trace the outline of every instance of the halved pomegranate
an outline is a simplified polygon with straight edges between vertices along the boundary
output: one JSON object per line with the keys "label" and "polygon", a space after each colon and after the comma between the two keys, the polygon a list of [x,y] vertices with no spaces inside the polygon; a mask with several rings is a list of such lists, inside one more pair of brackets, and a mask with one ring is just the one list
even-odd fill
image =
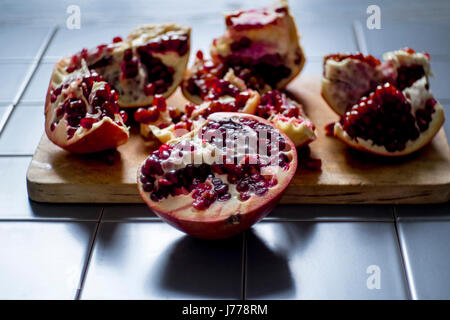
{"label": "halved pomegranate", "polygon": [[308,118],[303,110],[302,105],[291,99],[284,93],[278,90],[272,90],[262,95],[260,102],[255,114],[268,120],[287,135],[292,141],[296,147],[299,147],[308,144],[316,139],[315,127]]}
{"label": "halved pomegranate", "polygon": [[119,96],[118,102],[121,108],[144,106],[152,104],[154,95],[160,94],[166,97],[172,94],[181,81],[184,74],[189,56],[190,44],[190,28],[183,25],[171,23],[150,25],[143,25],[133,30],[125,40],[117,36],[111,44],[100,45],[90,50],[84,49],[69,58],[67,69],[69,73],[81,67],[81,61],[85,60],[89,69],[94,70],[106,79],[110,86],[118,92]]}
{"label": "halved pomegranate", "polygon": [[49,139],[57,145],[73,153],[84,153],[95,152],[113,148],[126,143],[129,137],[129,132],[119,111],[118,95],[103,78],[94,71],[89,70],[83,60],[81,68],[77,69],[70,73],[67,72],[68,60],[61,60],[54,68],[45,103],[45,130]]}
{"label": "halved pomegranate", "polygon": [[289,12],[287,1],[279,0],[271,6],[264,8],[239,11],[226,15],[225,19],[226,25],[226,30],[225,34],[214,40],[211,49],[211,56],[214,62],[225,64],[225,70],[232,68],[237,76],[245,81],[250,88],[262,91],[282,88],[298,74],[304,66],[305,58],[299,40],[294,19]]}
{"label": "halved pomegranate", "polygon": [[149,207],[164,220],[173,226],[193,236],[210,239],[227,238],[243,231],[261,219],[275,207],[285,189],[293,177],[297,166],[297,156],[295,147],[288,137],[279,131],[269,122],[257,116],[240,113],[212,113],[201,126],[187,134],[162,146],[148,157],[139,168],[137,177],[139,192]]}
{"label": "halved pomegranate", "polygon": [[354,105],[334,126],[334,135],[353,148],[385,156],[402,156],[417,151],[432,140],[444,122],[444,112],[442,107],[426,89],[426,79],[424,77],[417,81],[409,88],[405,89],[405,95],[398,89],[390,83],[380,86],[367,97],[361,98],[358,104]]}

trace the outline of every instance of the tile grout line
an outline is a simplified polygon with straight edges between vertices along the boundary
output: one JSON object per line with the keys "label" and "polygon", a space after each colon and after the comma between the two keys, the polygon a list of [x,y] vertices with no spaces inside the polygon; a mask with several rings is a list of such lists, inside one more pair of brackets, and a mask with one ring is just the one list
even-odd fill
{"label": "tile grout line", "polygon": [[247,270],[247,231],[244,231],[243,235],[242,250],[242,269],[241,292],[241,300],[246,300],[247,298]]}
{"label": "tile grout line", "polygon": [[397,208],[394,204],[392,211],[393,209],[394,219],[394,225],[396,236],[398,246],[402,265],[403,275],[407,285],[408,295],[408,300],[417,300],[417,297],[412,293],[416,293],[413,287],[413,283],[408,274],[408,271],[406,266],[407,262],[405,259],[405,255],[398,228],[397,219],[398,217],[397,212]]}
{"label": "tile grout line", "polygon": [[368,53],[367,43],[365,37],[362,25],[360,21],[359,20],[355,20],[352,25],[353,27],[354,36],[357,44],[358,49],[362,54],[367,55]]}
{"label": "tile grout line", "polygon": [[97,221],[95,229],[93,233],[92,240],[89,245],[88,250],[86,262],[84,263],[82,271],[80,278],[80,281],[77,289],[76,292],[74,300],[80,300],[81,295],[84,285],[88,269],[92,255],[92,253],[96,240],[99,228],[100,228],[101,221],[103,217],[104,210],[103,206],[99,219]]}
{"label": "tile grout line", "polygon": [[14,96],[12,104],[8,105],[0,120],[0,136],[3,132],[3,131],[15,108],[19,102],[28,86],[38,67],[57,30],[57,26],[54,26],[49,32],[43,42],[36,55],[24,78],[15,97]]}

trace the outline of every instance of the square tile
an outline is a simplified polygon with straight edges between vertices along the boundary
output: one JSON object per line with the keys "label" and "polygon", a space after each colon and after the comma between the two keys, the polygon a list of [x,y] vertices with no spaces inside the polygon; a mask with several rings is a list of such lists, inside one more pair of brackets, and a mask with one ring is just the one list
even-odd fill
{"label": "square tile", "polygon": [[251,299],[408,299],[408,291],[395,230],[393,223],[381,222],[336,222],[332,223],[328,222],[263,222],[254,226],[247,239],[247,249],[246,298]]}
{"label": "square tile", "polygon": [[304,23],[298,20],[297,25],[301,44],[307,57],[319,57],[321,58],[325,55],[340,52],[352,52],[357,51],[357,44],[353,33],[352,24],[347,22],[343,23],[331,22],[318,24]]}
{"label": "square tile", "polygon": [[321,58],[315,57],[309,58],[311,57],[307,57],[306,60],[303,70],[301,72],[302,75],[306,74],[310,75],[314,75],[321,76],[323,72],[323,61]]}
{"label": "square tile", "polygon": [[406,23],[400,23],[384,22],[382,17],[381,29],[368,30],[364,20],[363,26],[369,53],[378,55],[407,46],[419,51],[424,51],[429,52],[433,62],[433,56],[440,55],[449,55],[450,51],[450,37],[449,30],[450,24],[446,23],[441,24],[431,22],[431,20]]}
{"label": "square tile", "polygon": [[147,222],[119,223],[105,222],[100,225],[81,296],[81,299],[241,299],[242,277],[242,236],[222,241],[208,241],[196,239],[185,235],[179,231],[164,223],[158,222]]}
{"label": "square tile", "polygon": [[450,221],[445,221],[423,222],[401,221],[399,224],[399,234],[405,260],[405,264],[411,287],[412,297],[415,299],[450,299],[450,240]]}
{"label": "square tile", "polygon": [[394,221],[393,207],[388,205],[288,205],[280,204],[265,218],[275,220],[280,219],[308,221]]}
{"label": "square tile", "polygon": [[53,69],[55,63],[41,63],[37,68],[30,81],[21,99],[21,102],[30,102],[28,101],[36,102],[40,102],[44,105],[45,100]]}
{"label": "square tile", "polygon": [[25,107],[20,105],[16,106],[7,123],[0,137],[0,155],[4,154],[13,155],[32,155],[34,152],[44,132],[44,106]]}
{"label": "square tile", "polygon": [[450,100],[450,58],[446,60],[431,60],[431,70],[434,74],[434,77],[430,78],[430,88],[434,95],[438,100],[443,99]]}
{"label": "square tile", "polygon": [[450,220],[450,202],[440,204],[434,204],[418,205],[420,204],[412,205],[402,205],[396,207],[396,214],[399,221],[408,220]]}
{"label": "square tile", "polygon": [[0,175],[3,181],[0,185],[0,220],[27,220],[31,219],[44,220],[81,220],[98,221],[103,207],[98,205],[64,204],[47,204],[30,201],[28,197],[26,182],[26,173],[31,157],[0,157]]}
{"label": "square tile", "polygon": [[108,205],[103,208],[102,222],[109,221],[127,221],[156,220],[160,220],[160,218],[156,216],[154,212],[150,210],[148,206],[144,204],[130,205],[119,205]]}
{"label": "square tile", "polygon": [[77,223],[73,222],[60,223],[50,222],[0,222],[0,255],[2,259],[0,266],[0,299],[74,299],[79,286],[83,268],[86,262],[89,246],[96,224],[84,222]]}
{"label": "square tile", "polygon": [[25,76],[32,64],[25,63],[7,62],[0,62],[0,102],[14,102],[14,100],[25,78]]}
{"label": "square tile", "polygon": [[28,59],[34,59],[39,49],[44,43],[46,37],[50,31],[50,27],[44,27],[12,25],[2,25],[0,28],[0,43],[8,45],[2,45],[2,49],[0,52],[0,58]]}

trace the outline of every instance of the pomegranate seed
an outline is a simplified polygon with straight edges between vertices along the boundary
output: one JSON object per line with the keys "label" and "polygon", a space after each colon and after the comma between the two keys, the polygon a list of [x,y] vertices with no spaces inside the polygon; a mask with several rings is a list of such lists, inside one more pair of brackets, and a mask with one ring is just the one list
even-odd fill
{"label": "pomegranate seed", "polygon": [[156,106],[154,106],[147,109],[143,108],[139,108],[135,113],[134,117],[137,122],[145,123],[149,123],[154,122],[159,118],[159,112]]}
{"label": "pomegranate seed", "polygon": [[159,111],[162,112],[166,111],[166,106],[167,106],[165,98],[162,95],[158,94],[154,96],[154,105],[156,105]]}
{"label": "pomegranate seed", "polygon": [[124,40],[119,36],[117,36],[113,38],[113,43],[116,43],[121,42]]}
{"label": "pomegranate seed", "polygon": [[97,122],[97,119],[91,118],[82,118],[80,122],[81,127],[82,127],[86,129],[91,129],[93,125],[93,124]]}
{"label": "pomegranate seed", "polygon": [[128,115],[126,111],[125,110],[121,110],[120,113],[120,115],[124,123],[128,120]]}
{"label": "pomegranate seed", "polygon": [[156,89],[153,83],[151,83],[147,84],[144,88],[144,91],[145,95],[150,96],[150,95],[154,95]]}
{"label": "pomegranate seed", "polygon": [[196,58],[200,60],[203,60],[204,56],[202,51],[200,50],[199,49],[196,53]]}

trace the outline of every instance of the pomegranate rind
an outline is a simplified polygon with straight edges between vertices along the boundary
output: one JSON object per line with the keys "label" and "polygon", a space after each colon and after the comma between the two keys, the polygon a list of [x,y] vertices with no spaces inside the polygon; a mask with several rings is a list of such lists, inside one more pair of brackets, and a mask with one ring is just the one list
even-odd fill
{"label": "pomegranate rind", "polygon": [[[278,183],[274,186],[269,188],[268,192],[262,196],[252,196],[248,201],[241,201],[236,199],[232,199],[225,202],[216,201],[208,208],[204,210],[197,210],[192,207],[193,200],[192,196],[192,192],[184,195],[172,196],[157,202],[152,201],[149,197],[149,193],[144,191],[139,178],[140,177],[142,165],[139,168],[137,173],[138,189],[141,196],[150,209],[157,214],[160,218],[174,227],[186,233],[195,237],[207,239],[217,239],[228,238],[237,234],[249,228],[269,213],[278,203],[284,191],[292,179],[296,171],[297,165],[297,153],[294,145],[286,135],[278,130],[269,121],[253,115],[234,113],[223,113],[219,112],[210,115],[204,125],[210,120],[221,120],[233,117],[253,119],[270,126],[280,133],[290,148],[289,153],[291,161],[287,170],[282,170],[281,174],[276,176]],[[175,143],[182,139],[188,139],[202,128],[200,127],[180,138],[170,143]]]}
{"label": "pomegranate rind", "polygon": [[[53,131],[50,129],[53,119],[53,107],[51,101],[51,90],[54,83],[62,83],[65,74],[64,70],[70,60],[67,58],[58,62],[53,69],[52,74],[46,96],[45,107],[45,132],[50,141],[62,148],[72,153],[91,153],[105,150],[115,148],[127,142],[129,138],[129,129],[124,125],[120,125],[115,122],[109,117],[105,117],[93,125],[91,129],[83,129],[81,134],[76,134],[69,140],[66,132]],[[116,118],[121,120],[120,114],[116,114]]]}
{"label": "pomegranate rind", "polygon": [[433,137],[438,133],[445,120],[444,111],[442,106],[438,101],[434,106],[435,111],[432,115],[432,118],[428,129],[421,133],[419,137],[415,140],[409,140],[406,145],[405,149],[392,152],[388,150],[383,146],[374,145],[371,140],[365,140],[357,137],[355,138],[350,137],[339,122],[336,122],[334,126],[334,136],[349,146],[358,150],[383,156],[394,157],[404,156],[416,152],[432,141]]}
{"label": "pomegranate rind", "polygon": [[[261,27],[242,30],[235,30],[231,27],[227,26],[225,34],[214,40],[210,48],[210,54],[214,62],[222,62],[224,58],[231,54],[231,43],[244,37],[255,43],[259,43],[270,48],[271,52],[280,54],[283,58],[284,63],[291,71],[290,75],[280,80],[274,88],[267,88],[266,92],[271,89],[279,89],[283,88],[300,73],[306,60],[303,50],[300,44],[300,38],[298,34],[296,24],[294,19],[290,13],[287,1],[283,0],[278,0],[267,10],[272,10],[277,13],[278,17],[275,23],[270,23]],[[232,13],[225,16],[226,20],[236,13]],[[256,10],[254,9],[242,12],[250,12]]]}

